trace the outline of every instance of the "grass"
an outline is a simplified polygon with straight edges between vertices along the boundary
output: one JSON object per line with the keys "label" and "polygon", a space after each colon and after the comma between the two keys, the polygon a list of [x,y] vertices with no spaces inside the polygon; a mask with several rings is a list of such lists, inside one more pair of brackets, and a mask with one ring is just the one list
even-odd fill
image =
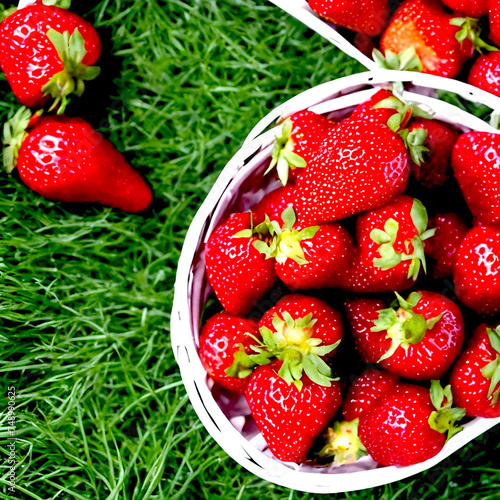
{"label": "grass", "polygon": [[[97,81],[89,83],[84,97],[71,103],[67,113],[82,116],[104,133],[151,184],[156,198],[147,213],[133,215],[91,204],[78,206],[47,201],[26,188],[17,176],[0,175],[0,326],[0,386],[15,387],[17,491],[10,494],[6,461],[0,471],[0,498],[123,500],[170,499],[310,499],[315,495],[291,491],[259,479],[240,467],[220,449],[202,426],[188,400],[170,347],[169,324],[176,267],[186,230],[196,210],[224,165],[235,153],[251,127],[273,107],[310,86],[363,70],[358,64],[266,1],[232,0],[222,1],[73,1],[73,9],[94,23],[103,39],[102,73]],[[348,499],[494,499],[500,486],[497,435],[494,430],[426,473],[389,486],[337,496]],[[3,122],[17,107],[5,81],[0,81],[0,114]],[[8,456],[7,393],[0,409],[0,449]]]}

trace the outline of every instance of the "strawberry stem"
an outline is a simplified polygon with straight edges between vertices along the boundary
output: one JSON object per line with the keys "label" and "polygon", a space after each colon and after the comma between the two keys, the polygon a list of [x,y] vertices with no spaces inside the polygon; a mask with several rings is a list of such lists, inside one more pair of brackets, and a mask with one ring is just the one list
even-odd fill
{"label": "strawberry stem", "polygon": [[431,401],[435,409],[429,417],[428,421],[431,428],[443,434],[448,433],[446,442],[454,435],[463,430],[463,427],[455,426],[458,421],[465,417],[466,413],[465,409],[453,407],[453,397],[450,384],[443,389],[439,381],[432,379],[430,393]]}
{"label": "strawberry stem", "polygon": [[387,331],[386,338],[392,341],[389,349],[378,361],[379,363],[393,355],[400,346],[406,350],[412,344],[418,344],[424,337],[427,330],[431,330],[441,318],[442,314],[427,320],[422,314],[414,312],[413,309],[418,303],[423,295],[417,292],[413,292],[408,296],[407,300],[403,299],[396,291],[398,309],[392,307],[378,311],[378,318],[373,321],[374,325],[370,331],[375,332]]}

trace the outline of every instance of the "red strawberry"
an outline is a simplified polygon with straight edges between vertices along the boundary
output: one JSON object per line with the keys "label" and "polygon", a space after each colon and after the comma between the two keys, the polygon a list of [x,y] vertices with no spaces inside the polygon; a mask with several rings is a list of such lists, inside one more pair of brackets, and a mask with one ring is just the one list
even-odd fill
{"label": "red strawberry", "polygon": [[[417,148],[410,148],[411,157],[414,163],[414,176],[421,184],[429,188],[441,185],[448,179],[448,170],[452,149],[459,136],[458,132],[450,126],[441,121],[422,118],[416,118],[408,128],[408,143],[418,143]],[[419,133],[423,133],[423,138],[413,137],[418,135]]]}
{"label": "red strawberry", "polygon": [[84,81],[96,78],[100,69],[94,66],[100,54],[100,42],[98,34],[92,25],[79,16],[61,8],[38,3],[18,10],[4,19],[0,25],[0,65],[13,92],[21,103],[28,107],[42,106],[51,97],[55,99],[55,106],[62,100],[63,109],[66,102],[66,96],[72,93],[80,96],[84,89]]}
{"label": "red strawberry", "polygon": [[414,380],[424,380],[439,379],[458,356],[464,340],[464,322],[459,308],[454,302],[438,293],[426,291],[411,292],[406,301],[397,294],[399,306],[386,308],[381,300],[359,299],[345,302],[357,350],[367,363],[378,363],[387,370],[397,375]]}
{"label": "red strawberry", "polygon": [[251,348],[256,342],[253,337],[260,338],[256,323],[244,318],[235,317],[224,311],[216,314],[209,319],[203,326],[199,341],[199,355],[203,366],[211,378],[222,387],[243,395],[250,379],[249,375],[256,363],[248,356],[254,353]]}
{"label": "red strawberry", "polygon": [[49,199],[68,202],[96,202],[131,212],[138,212],[147,208],[152,200],[152,192],[140,175],[125,160],[112,144],[82,119],[63,116],[48,116],[40,118],[31,128],[25,129],[32,122],[31,113],[24,107],[4,127],[4,162],[9,173],[16,166],[23,182],[32,190]]}
{"label": "red strawberry", "polygon": [[500,183],[496,182],[500,160],[500,134],[474,131],[461,135],[454,146],[452,154],[452,167],[466,202],[470,210],[478,223],[488,225],[500,225]]}
{"label": "red strawberry", "polygon": [[246,315],[272,286],[276,280],[276,274],[274,268],[274,259],[269,259],[256,248],[254,244],[260,237],[259,233],[254,230],[250,213],[237,213],[229,215],[228,220],[218,226],[210,236],[205,246],[205,263],[208,279],[216,296],[225,310],[234,315],[241,316]]}
{"label": "red strawberry", "polygon": [[470,69],[468,76],[468,83],[500,97],[500,51],[493,51],[486,54],[479,56]]}
{"label": "red strawberry", "polygon": [[288,207],[282,214],[283,223],[278,235],[279,241],[276,250],[276,262],[275,267],[277,275],[290,289],[305,289],[335,287],[344,282],[347,271],[351,265],[354,248],[350,235],[341,225],[334,223],[305,227],[296,221],[295,214],[292,207]]}
{"label": "red strawberry", "polygon": [[[441,3],[437,0],[404,0],[392,16],[380,39],[380,50],[385,54],[388,50],[397,55],[413,46],[422,64],[422,72],[453,78],[459,74],[464,63],[473,55],[474,45],[468,37],[472,29],[466,25],[465,27],[452,24],[456,18],[444,11]],[[466,23],[466,19],[462,19],[456,24]]]}
{"label": "red strawberry", "polygon": [[280,370],[279,361],[270,365],[258,367],[254,372],[248,384],[245,395],[253,417],[266,442],[274,456],[280,460],[287,462],[304,463],[307,459],[307,452],[311,447],[315,438],[319,435],[336,413],[341,403],[340,383],[333,381],[329,387],[312,383],[307,377],[303,377],[303,384],[300,390],[294,383],[288,383],[275,373]]}
{"label": "red strawberry", "polygon": [[311,9],[315,11],[322,17],[335,24],[367,35],[374,36],[379,35],[382,31],[387,22],[390,13],[388,0],[360,0],[355,2],[344,0],[309,0],[309,5]]}
{"label": "red strawberry", "polygon": [[296,293],[285,296],[280,299],[277,304],[266,312],[259,323],[259,330],[263,340],[261,348],[261,352],[265,351],[283,362],[279,374],[286,382],[295,382],[300,388],[303,371],[314,383],[328,386],[331,381],[331,370],[324,360],[333,356],[337,346],[341,341],[343,334],[341,315],[319,299]]}
{"label": "red strawberry", "polygon": [[333,128],[336,124],[325,117],[308,110],[304,110],[293,114],[283,122],[282,129],[282,135],[276,139],[271,158],[271,162],[265,174],[276,168],[278,176],[283,185],[287,184],[289,180],[293,182],[300,176],[307,164],[314,156],[319,145],[328,131]]}
{"label": "red strawberry", "polygon": [[425,253],[434,259],[433,272],[433,277],[437,279],[445,278],[451,276],[457,253],[459,247],[468,230],[467,226],[463,223],[457,214],[453,213],[446,213],[442,214],[438,214],[429,220],[429,228],[437,228],[434,236],[424,242],[424,247]]}
{"label": "red strawberry", "polygon": [[465,15],[469,17],[476,18],[481,17],[489,13],[489,6],[490,0],[442,0],[442,3],[454,11]]}
{"label": "red strawberry", "polygon": [[475,329],[466,349],[457,360],[451,375],[450,382],[456,402],[459,406],[465,409],[467,416],[492,418],[500,417],[500,326],[494,329],[482,324]]}
{"label": "red strawberry", "polygon": [[399,382],[399,377],[390,372],[372,368],[368,368],[358,377],[352,382],[342,403],[342,410],[343,416],[346,421],[351,421],[358,418],[364,413],[369,410],[391,389]]}
{"label": "red strawberry", "polygon": [[307,224],[333,221],[384,205],[392,200],[405,189],[409,175],[409,165],[408,156],[402,139],[385,125],[381,123],[373,123],[362,118],[349,118],[330,131],[320,146],[317,154],[297,181],[297,196],[294,206],[300,221]]}
{"label": "red strawberry", "polygon": [[421,202],[406,195],[402,195],[392,202],[381,208],[369,211],[358,216],[356,223],[356,232],[357,250],[352,267],[344,284],[345,288],[349,290],[370,292],[393,291],[400,291],[412,286],[418,277],[421,267],[426,270],[423,242],[433,235],[434,230],[427,229],[427,212]]}
{"label": "red strawberry", "polygon": [[500,46],[500,0],[489,0],[489,38],[498,46]]}
{"label": "red strawberry", "polygon": [[500,230],[485,226],[481,226],[470,229],[464,238],[456,256],[455,265],[453,269],[453,278],[455,286],[455,292],[458,298],[464,305],[481,314],[493,314],[500,311]]}
{"label": "red strawberry", "polygon": [[462,409],[452,407],[452,395],[449,385],[443,390],[437,381],[433,381],[430,393],[428,389],[408,383],[399,383],[369,411],[361,416],[359,424],[359,437],[373,459],[381,465],[386,466],[406,466],[420,463],[435,456],[443,447],[448,438],[462,430],[454,426],[455,422],[463,417],[465,413]]}
{"label": "red strawberry", "polygon": [[280,221],[283,213],[285,209],[293,204],[295,197],[295,189],[293,185],[286,185],[272,191],[265,195],[257,204],[252,207],[253,220],[255,225],[257,225],[265,221],[267,215],[270,221]]}
{"label": "red strawberry", "polygon": [[368,120],[377,121],[386,125],[391,116],[393,116],[397,111],[393,108],[375,106],[385,100],[395,98],[392,90],[382,88],[375,93],[370,99],[358,105],[354,110],[351,115],[352,118],[362,118]]}

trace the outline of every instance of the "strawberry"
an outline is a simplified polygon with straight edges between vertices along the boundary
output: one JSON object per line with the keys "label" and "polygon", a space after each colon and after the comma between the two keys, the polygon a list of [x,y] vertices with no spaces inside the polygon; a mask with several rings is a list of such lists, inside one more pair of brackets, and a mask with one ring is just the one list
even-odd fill
{"label": "strawberry", "polygon": [[450,382],[457,405],[465,409],[467,416],[493,418],[500,416],[500,325],[493,329],[481,323],[474,331],[465,351],[460,356],[455,364],[450,378]]}
{"label": "strawberry", "polygon": [[412,286],[418,277],[421,267],[425,272],[426,266],[423,242],[434,234],[435,229],[427,229],[427,212],[421,202],[406,195],[402,195],[392,202],[380,208],[368,211],[358,216],[356,223],[356,234],[357,250],[352,267],[343,286],[349,290],[370,292],[393,291],[400,291]]}
{"label": "strawberry", "polygon": [[244,318],[240,318],[223,311],[209,318],[203,326],[199,340],[199,354],[202,365],[213,380],[222,387],[240,394],[244,394],[252,369],[256,363],[248,356],[253,353],[251,347],[256,343],[254,339],[260,337],[256,323]]}
{"label": "strawberry", "polygon": [[467,226],[463,223],[458,215],[454,213],[442,213],[432,217],[429,221],[429,228],[437,228],[434,236],[424,242],[424,247],[425,253],[434,259],[433,272],[433,276],[436,280],[451,276],[457,253],[459,247],[468,230]]}
{"label": "strawberry", "polygon": [[500,311],[500,230],[486,226],[479,226],[469,230],[465,236],[457,252],[453,273],[453,278],[455,286],[455,292],[458,298],[464,305],[480,314],[493,314]]}
{"label": "strawberry", "polygon": [[382,123],[373,123],[362,118],[348,118],[330,131],[318,149],[317,155],[312,159],[302,175],[297,180],[296,200],[294,207],[302,223],[312,223],[333,221],[387,204],[405,190],[409,174],[409,160],[402,138]]}
{"label": "strawberry", "polygon": [[461,430],[454,424],[464,416],[465,411],[459,408],[452,407],[453,401],[450,385],[443,390],[438,381],[433,381],[430,392],[426,388],[407,383],[399,383],[392,389],[370,410],[362,415],[359,422],[359,437],[373,459],[381,465],[386,466],[407,466],[417,464],[433,457],[442,449],[447,439]]}
{"label": "strawberry", "polygon": [[[452,149],[459,136],[459,132],[445,123],[440,121],[417,117],[408,127],[408,132],[410,139],[413,134],[424,133],[424,138],[417,140],[419,147],[410,149],[411,155],[414,165],[413,173],[416,179],[419,183],[429,188],[442,185],[448,178],[448,170]],[[409,142],[414,142],[411,138]]]}
{"label": "strawberry", "polygon": [[388,51],[398,54],[413,47],[422,64],[422,72],[452,78],[456,77],[460,72],[464,63],[474,54],[474,44],[470,38],[477,40],[477,23],[472,26],[469,18],[457,18],[445,12],[439,0],[404,0],[392,16],[388,25],[382,34],[380,41],[380,49],[384,54]]}
{"label": "strawberry", "polygon": [[500,46],[500,0],[489,0],[489,38],[498,46]]}
{"label": "strawberry", "polygon": [[322,17],[333,23],[357,32],[372,36],[379,35],[382,31],[387,22],[390,13],[388,0],[361,0],[354,2],[343,0],[309,0],[309,7],[316,12]]}
{"label": "strawberry", "polygon": [[480,55],[471,67],[468,76],[468,83],[474,86],[500,97],[500,52],[496,51],[492,51],[487,54]]}
{"label": "strawberry", "polygon": [[328,120],[325,116],[320,115],[308,110],[303,110],[293,114],[282,122],[282,135],[276,139],[271,158],[271,162],[265,173],[266,174],[276,167],[278,177],[284,187],[289,181],[294,182],[298,176],[302,173],[307,164],[314,156],[318,146],[328,131],[336,125],[334,121]]}
{"label": "strawberry", "polygon": [[378,363],[385,369],[397,375],[414,380],[428,380],[440,378],[457,358],[464,340],[464,323],[460,309],[453,301],[438,293],[427,291],[411,292],[406,300],[397,294],[398,304],[387,309],[381,300],[371,299],[357,299],[347,301],[345,305],[358,352],[367,363]]}
{"label": "strawberry", "polygon": [[[261,229],[260,226],[253,227],[251,213],[232,213],[228,219],[217,227],[210,236],[205,246],[205,265],[208,279],[216,296],[225,310],[236,316],[242,316],[248,313],[272,286],[276,280],[276,275],[274,267],[274,259],[268,258],[257,249],[254,243],[267,235],[267,226]],[[263,234],[258,232],[262,230]]]}
{"label": "strawberry", "polygon": [[386,124],[391,116],[393,116],[397,111],[393,108],[375,106],[385,100],[394,98],[393,92],[389,89],[381,88],[366,101],[358,105],[354,110],[351,115],[352,118],[362,119],[375,121]]}
{"label": "strawberry", "polygon": [[96,202],[134,213],[147,209],[152,199],[152,192],[138,172],[134,170],[112,144],[82,119],[65,116],[32,116],[29,110],[23,107],[16,114],[4,127],[4,165],[9,173],[16,167],[21,179],[29,188],[48,199],[67,202]]}
{"label": "strawberry", "polygon": [[341,402],[340,384],[334,381],[328,386],[324,386],[311,382],[307,376],[303,376],[300,390],[294,383],[288,383],[276,373],[280,371],[280,361],[276,361],[270,365],[260,366],[253,373],[248,384],[245,395],[253,417],[266,442],[274,456],[280,460],[287,462],[304,463],[307,459],[307,452],[311,447],[315,438],[320,434],[338,410]]}
{"label": "strawberry", "polygon": [[295,189],[293,185],[290,184],[280,187],[268,193],[255,205],[251,208],[253,216],[254,225],[260,224],[266,220],[266,214],[270,221],[280,221],[283,213],[285,209],[293,204],[295,197]]}
{"label": "strawberry", "polygon": [[460,13],[468,17],[474,18],[478,18],[488,14],[489,10],[489,6],[490,0],[442,0],[442,3],[448,7],[455,12]]}
{"label": "strawberry", "polygon": [[500,134],[485,132],[472,131],[461,135],[453,148],[451,160],[453,171],[468,206],[477,223],[488,225],[500,225],[500,185],[496,181],[500,159]]}
{"label": "strawberry", "polygon": [[316,298],[294,293],[283,297],[270,309],[263,315],[259,323],[259,331],[262,338],[261,348],[256,350],[261,353],[266,352],[269,358],[274,356],[283,362],[278,373],[287,383],[295,383],[300,389],[303,372],[314,383],[327,386],[332,382],[331,370],[324,360],[332,357],[343,336],[342,322],[340,313],[332,309],[324,302]]}
{"label": "strawberry", "polygon": [[18,10],[4,19],[0,25],[0,65],[14,94],[21,103],[27,107],[43,106],[49,98],[55,99],[54,107],[61,104],[60,113],[64,110],[68,95],[72,93],[80,96],[84,89],[84,81],[95,78],[99,73],[99,68],[93,66],[99,57],[101,45],[98,34],[92,25],[79,16],[59,7],[37,3]]}
{"label": "strawberry", "polygon": [[279,230],[279,242],[277,247],[275,269],[279,278],[291,289],[305,289],[335,287],[343,283],[347,271],[351,264],[354,247],[349,233],[341,225],[336,223],[322,224],[318,226],[304,227],[296,222],[295,214],[291,206],[282,213],[283,226]]}
{"label": "strawberry", "polygon": [[367,368],[364,372],[353,381],[349,387],[345,397],[342,402],[342,413],[345,420],[350,421],[357,419],[364,413],[369,410],[391,389],[399,382],[398,376],[390,372],[373,368]]}

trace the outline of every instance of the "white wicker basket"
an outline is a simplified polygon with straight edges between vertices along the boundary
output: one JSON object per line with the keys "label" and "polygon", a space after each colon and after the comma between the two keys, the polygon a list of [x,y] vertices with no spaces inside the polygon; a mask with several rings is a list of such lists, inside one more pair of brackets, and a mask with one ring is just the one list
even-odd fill
{"label": "white wicker basket", "polygon": [[[336,468],[326,468],[282,463],[272,456],[255,426],[251,425],[251,418],[244,398],[231,401],[212,393],[211,386],[197,353],[200,317],[203,305],[211,291],[205,276],[203,249],[204,243],[221,219],[231,211],[247,209],[273,187],[262,188],[260,182],[266,159],[270,156],[274,139],[280,133],[280,127],[267,128],[280,118],[302,109],[311,109],[318,113],[341,113],[364,101],[381,87],[397,81],[412,85],[411,91],[405,91],[404,98],[427,106],[434,111],[436,118],[452,124],[465,131],[474,130],[497,132],[490,125],[458,108],[429,96],[437,89],[447,89],[469,99],[491,106],[490,98],[486,99],[472,87],[455,81],[413,73],[382,70],[354,75],[329,82],[306,91],[278,107],[255,126],[241,148],[224,169],[193,220],[186,237],[178,267],[171,323],[171,335],[172,345],[188,395],[196,412],[210,434],[231,457],[248,470],[266,480],[296,490],[318,493],[337,493],[373,487],[409,477],[433,466],[487,430],[500,423],[500,419],[475,419],[465,425],[465,429],[450,440],[439,454],[426,462],[407,467],[380,467],[369,457],[364,457],[355,464]],[[245,191],[240,190],[244,182]]]}

